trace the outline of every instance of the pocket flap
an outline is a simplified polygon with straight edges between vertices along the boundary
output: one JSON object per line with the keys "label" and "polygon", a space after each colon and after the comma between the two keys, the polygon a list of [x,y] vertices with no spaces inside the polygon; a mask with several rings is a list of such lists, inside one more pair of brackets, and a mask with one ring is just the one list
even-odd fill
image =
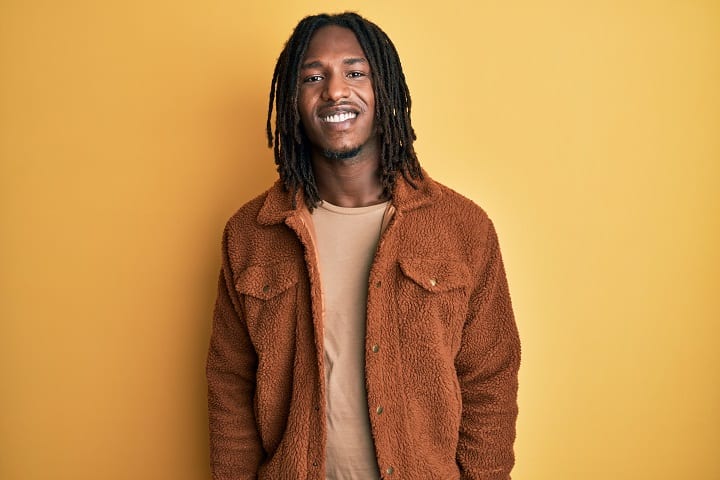
{"label": "pocket flap", "polygon": [[465,287],[470,283],[470,275],[468,267],[462,262],[450,260],[437,260],[414,257],[399,259],[400,267],[404,275],[426,290],[433,292],[442,292]]}
{"label": "pocket flap", "polygon": [[238,275],[235,286],[238,293],[249,295],[262,300],[268,300],[278,295],[297,283],[298,279],[297,269],[293,262],[277,262],[270,264],[249,266]]}

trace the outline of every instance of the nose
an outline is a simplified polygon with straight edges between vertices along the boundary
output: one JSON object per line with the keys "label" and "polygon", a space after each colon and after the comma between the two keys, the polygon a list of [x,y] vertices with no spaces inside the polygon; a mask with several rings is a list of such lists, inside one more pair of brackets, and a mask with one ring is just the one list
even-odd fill
{"label": "nose", "polygon": [[349,96],[349,88],[345,78],[342,74],[333,74],[328,76],[326,83],[326,87],[324,90],[324,96],[326,101],[336,101]]}

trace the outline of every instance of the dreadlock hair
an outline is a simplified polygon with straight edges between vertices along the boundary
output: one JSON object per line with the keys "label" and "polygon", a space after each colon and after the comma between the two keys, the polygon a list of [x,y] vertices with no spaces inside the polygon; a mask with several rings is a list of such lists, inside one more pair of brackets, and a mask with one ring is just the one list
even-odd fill
{"label": "dreadlock hair", "polygon": [[[313,34],[322,27],[334,25],[350,29],[355,35],[369,62],[375,102],[375,126],[381,138],[379,177],[385,198],[391,199],[398,171],[416,189],[415,180],[423,179],[423,174],[413,146],[416,136],[411,124],[411,99],[397,50],[387,35],[375,24],[353,12],[332,15],[322,14],[305,17],[299,22],[284,47],[276,63],[271,84],[266,128],[269,148],[274,146],[274,156],[280,178],[286,190],[292,192],[293,204],[295,209],[298,190],[302,189],[306,205],[311,211],[321,202],[313,171],[310,157],[311,147],[302,125],[297,103],[298,99],[300,67]],[[273,134],[271,123],[274,103],[276,111],[275,130]]]}

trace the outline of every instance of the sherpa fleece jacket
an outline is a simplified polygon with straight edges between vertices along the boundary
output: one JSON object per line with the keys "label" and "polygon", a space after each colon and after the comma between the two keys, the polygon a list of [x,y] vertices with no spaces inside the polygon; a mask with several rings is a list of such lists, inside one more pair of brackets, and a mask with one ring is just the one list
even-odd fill
{"label": "sherpa fleece jacket", "polygon": [[[426,176],[415,188],[399,175],[369,276],[368,290],[365,367],[368,409],[378,465],[383,479],[508,480],[514,461],[517,379],[520,357],[520,347],[495,229],[485,213],[472,202]],[[290,196],[278,181],[271,189],[245,205],[227,222],[223,240],[223,260],[207,362],[211,463],[215,480],[325,480],[324,466],[326,434],[322,292],[311,219],[300,192],[294,209]]]}

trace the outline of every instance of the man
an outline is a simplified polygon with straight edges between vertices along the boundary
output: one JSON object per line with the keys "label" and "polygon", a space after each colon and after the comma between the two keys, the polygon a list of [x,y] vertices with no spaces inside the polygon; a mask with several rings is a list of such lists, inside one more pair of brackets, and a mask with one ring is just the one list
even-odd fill
{"label": "man", "polygon": [[[513,463],[519,342],[495,230],[485,213],[471,201],[430,179],[420,167],[412,145],[415,138],[410,119],[410,97],[395,46],[377,26],[354,13],[308,16],[298,24],[279,57],[272,80],[267,128],[281,179],[265,193],[242,207],[227,223],[223,241],[223,262],[207,366],[213,478],[220,479],[508,479]],[[271,123],[273,105],[277,108],[274,135]]]}

